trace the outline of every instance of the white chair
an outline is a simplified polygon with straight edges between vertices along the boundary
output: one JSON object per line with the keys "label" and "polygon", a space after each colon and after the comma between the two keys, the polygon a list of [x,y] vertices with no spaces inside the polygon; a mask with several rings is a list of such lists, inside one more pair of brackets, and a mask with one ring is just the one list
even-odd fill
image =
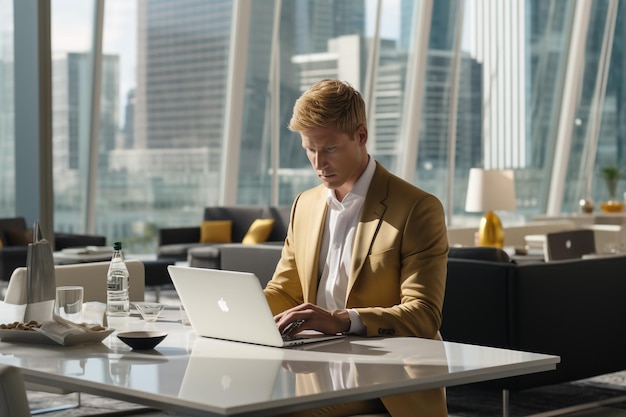
{"label": "white chair", "polygon": [[0,365],[0,416],[7,417],[23,417],[31,415],[30,411],[24,383],[21,372],[18,367]]}
{"label": "white chair", "polygon": [[[97,262],[55,266],[55,276],[56,286],[77,285],[84,287],[83,298],[85,302],[93,301],[106,303],[106,278],[109,262]],[[27,267],[20,267],[13,270],[6,292],[4,302],[10,304],[27,304]],[[127,260],[126,264],[129,271],[129,295],[130,301],[144,301],[145,275],[143,262],[136,260]],[[40,391],[63,395],[73,394],[74,392],[49,386],[31,383],[25,383],[28,390]],[[80,407],[80,393],[76,393],[76,401],[56,407],[41,409],[32,412],[32,415]]]}
{"label": "white chair", "polygon": [[[108,269],[109,261],[55,266],[55,274],[56,286],[77,285],[84,287],[84,302],[93,301],[106,303],[106,276]],[[9,281],[4,302],[10,304],[26,304],[26,286],[27,272],[26,267],[20,267],[15,269]],[[129,271],[129,297],[131,301],[143,301],[145,288],[145,274],[143,262],[136,260],[127,260],[126,264]]]}

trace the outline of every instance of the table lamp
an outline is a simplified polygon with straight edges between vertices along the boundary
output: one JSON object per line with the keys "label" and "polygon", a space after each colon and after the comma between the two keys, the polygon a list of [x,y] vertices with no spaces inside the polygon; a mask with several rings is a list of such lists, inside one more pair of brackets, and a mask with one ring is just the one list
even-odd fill
{"label": "table lamp", "polygon": [[465,211],[470,212],[486,212],[481,220],[478,232],[478,245],[502,248],[504,244],[504,232],[500,219],[493,211],[497,210],[516,211],[514,176],[513,170],[488,170],[477,168],[470,168]]}

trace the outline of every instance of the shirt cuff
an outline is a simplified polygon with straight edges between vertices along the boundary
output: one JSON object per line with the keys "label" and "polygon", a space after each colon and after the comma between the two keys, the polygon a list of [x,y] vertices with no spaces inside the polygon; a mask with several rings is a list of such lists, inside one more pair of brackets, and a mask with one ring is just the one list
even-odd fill
{"label": "shirt cuff", "polygon": [[350,327],[347,333],[357,335],[365,335],[365,327],[357,311],[353,309],[347,309],[350,319]]}

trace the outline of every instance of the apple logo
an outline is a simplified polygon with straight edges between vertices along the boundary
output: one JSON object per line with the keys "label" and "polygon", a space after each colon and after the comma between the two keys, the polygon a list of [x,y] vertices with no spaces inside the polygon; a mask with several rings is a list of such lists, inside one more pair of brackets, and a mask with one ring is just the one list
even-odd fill
{"label": "apple logo", "polygon": [[224,312],[229,312],[229,308],[227,302],[222,298],[219,299],[217,303],[218,303],[219,308]]}
{"label": "apple logo", "polygon": [[231,385],[231,377],[228,375],[224,375],[221,380],[221,383],[223,390],[229,390]]}

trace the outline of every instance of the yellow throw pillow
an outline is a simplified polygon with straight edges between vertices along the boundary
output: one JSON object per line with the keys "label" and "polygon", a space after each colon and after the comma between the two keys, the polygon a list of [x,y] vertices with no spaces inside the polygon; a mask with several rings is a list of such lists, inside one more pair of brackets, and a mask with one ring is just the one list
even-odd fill
{"label": "yellow throw pillow", "polygon": [[213,220],[211,221],[202,221],[200,228],[200,243],[232,243],[232,220]]}
{"label": "yellow throw pillow", "polygon": [[275,221],[274,219],[256,219],[252,224],[248,230],[242,241],[243,244],[255,244],[259,243],[266,242],[270,235]]}

